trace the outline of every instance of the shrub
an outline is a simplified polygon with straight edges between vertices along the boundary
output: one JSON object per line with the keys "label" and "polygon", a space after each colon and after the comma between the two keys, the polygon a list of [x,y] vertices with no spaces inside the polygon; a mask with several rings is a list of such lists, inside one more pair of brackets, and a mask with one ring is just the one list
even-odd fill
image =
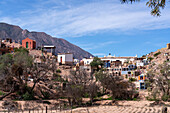
{"label": "shrub", "polygon": [[26,100],[34,100],[35,99],[34,96],[33,92],[31,93],[26,92],[26,93],[22,95],[23,99]]}
{"label": "shrub", "polygon": [[1,91],[0,92],[0,95],[4,95],[6,94]]}
{"label": "shrub", "polygon": [[50,93],[48,92],[41,91],[41,92],[44,97],[44,99],[49,99],[50,95]]}
{"label": "shrub", "polygon": [[112,96],[108,98],[106,99],[108,100],[112,100]]}
{"label": "shrub", "polygon": [[154,54],[154,57],[158,56],[158,55],[162,53],[160,52],[158,52]]}
{"label": "shrub", "polygon": [[165,94],[166,95],[164,95],[161,97],[163,101],[168,101],[168,100],[170,97],[170,96]]}
{"label": "shrub", "polygon": [[148,58],[151,62],[154,58],[152,57],[148,57]]}
{"label": "shrub", "polygon": [[85,98],[88,98],[89,96],[88,92],[87,94],[86,92],[84,95]]}
{"label": "shrub", "polygon": [[53,77],[60,77],[60,74],[55,73],[54,72]]}
{"label": "shrub", "polygon": [[137,101],[137,98],[133,98],[133,101]]}
{"label": "shrub", "polygon": [[61,70],[59,69],[56,70],[57,73],[61,73]]}
{"label": "shrub", "polygon": [[130,83],[131,82],[136,81],[138,80],[135,78],[129,78]]}

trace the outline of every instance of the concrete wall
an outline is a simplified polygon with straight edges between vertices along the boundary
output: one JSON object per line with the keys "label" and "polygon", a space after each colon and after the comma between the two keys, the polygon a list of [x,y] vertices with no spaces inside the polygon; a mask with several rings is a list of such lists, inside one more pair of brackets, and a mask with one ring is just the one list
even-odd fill
{"label": "concrete wall", "polygon": [[68,62],[73,62],[73,54],[65,54],[65,61]]}
{"label": "concrete wall", "polygon": [[[60,54],[62,55],[58,55],[58,62],[61,63],[65,64],[65,63],[69,62],[73,62],[73,54]],[[62,58],[62,63],[61,60],[61,56]]]}

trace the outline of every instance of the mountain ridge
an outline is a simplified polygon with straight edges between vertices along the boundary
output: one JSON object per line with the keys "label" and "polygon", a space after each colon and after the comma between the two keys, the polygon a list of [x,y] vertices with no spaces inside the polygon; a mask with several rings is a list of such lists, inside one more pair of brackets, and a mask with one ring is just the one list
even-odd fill
{"label": "mountain ridge", "polygon": [[5,23],[0,23],[0,38],[4,39],[7,38],[11,38],[13,40],[21,42],[24,39],[28,37],[29,38],[33,40],[36,40],[37,46],[41,46],[41,44],[48,45],[55,45],[56,47],[55,53],[66,53],[68,52],[73,53],[74,58],[81,59],[85,57],[89,58],[90,56],[94,56],[93,55],[77,46],[73,44],[62,38],[59,38],[53,37],[48,34],[47,34],[44,32],[28,31],[30,30],[24,29],[24,30],[20,27],[16,25],[13,25]]}

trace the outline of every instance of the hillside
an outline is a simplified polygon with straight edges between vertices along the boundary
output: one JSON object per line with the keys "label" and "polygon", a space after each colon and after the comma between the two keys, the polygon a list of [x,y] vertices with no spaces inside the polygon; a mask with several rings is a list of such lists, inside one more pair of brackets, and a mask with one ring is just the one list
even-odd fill
{"label": "hillside", "polygon": [[151,69],[156,69],[159,65],[164,63],[165,62],[166,62],[170,63],[167,61],[170,61],[170,49],[164,48],[160,49],[156,50],[158,51],[152,52],[147,55],[148,57],[151,61],[150,65],[153,65],[151,67],[153,68]]}
{"label": "hillside", "polygon": [[56,53],[64,53],[68,52],[73,53],[74,57],[78,59],[82,59],[84,57],[89,57],[93,55],[91,54],[77,46],[61,38],[56,38],[49,35],[43,32],[29,32],[31,31],[21,29],[19,26],[11,25],[4,23],[0,23],[0,38],[4,39],[5,38],[10,38],[16,41],[20,41],[20,42],[27,37],[29,37],[31,39],[36,40],[37,44],[37,46],[40,46],[42,44],[51,45],[55,45],[56,47]]}

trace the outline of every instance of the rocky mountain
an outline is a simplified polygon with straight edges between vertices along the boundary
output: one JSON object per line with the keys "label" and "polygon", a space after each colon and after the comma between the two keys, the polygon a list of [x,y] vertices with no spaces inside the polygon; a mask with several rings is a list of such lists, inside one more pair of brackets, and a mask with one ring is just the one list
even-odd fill
{"label": "rocky mountain", "polygon": [[91,54],[77,46],[61,38],[56,38],[49,35],[43,32],[29,32],[31,31],[21,29],[19,26],[11,25],[4,23],[0,23],[0,37],[1,39],[10,38],[16,41],[20,41],[20,42],[24,39],[28,37],[31,39],[36,40],[37,46],[40,46],[41,44],[48,45],[55,45],[56,47],[56,53],[66,53],[68,52],[73,53],[74,57],[74,58],[81,59],[84,57],[89,57],[93,55]]}

